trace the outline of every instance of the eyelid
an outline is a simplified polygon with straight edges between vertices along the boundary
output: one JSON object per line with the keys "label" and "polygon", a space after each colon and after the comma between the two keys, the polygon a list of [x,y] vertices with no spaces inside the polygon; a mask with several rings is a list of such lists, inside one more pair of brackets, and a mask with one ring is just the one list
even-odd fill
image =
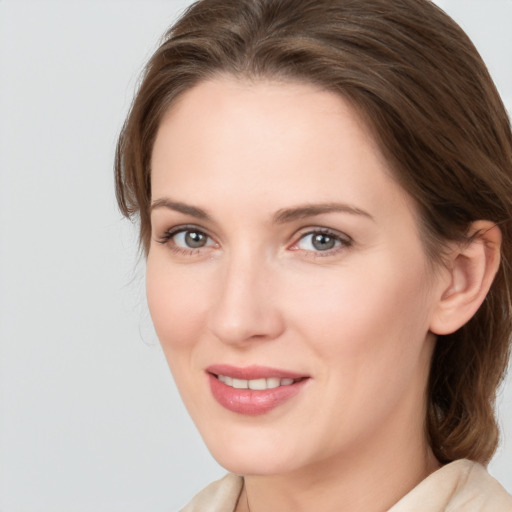
{"label": "eyelid", "polygon": [[[295,240],[289,248],[290,250],[301,251],[306,254],[311,255],[314,257],[323,257],[330,256],[346,249],[353,245],[353,239],[347,234],[331,228],[316,226],[314,227],[309,227],[305,228],[295,235],[294,240]],[[341,243],[340,245],[324,251],[300,249],[298,246],[299,242],[307,236],[314,235],[317,234],[323,234],[334,238]]]}
{"label": "eyelid", "polygon": [[[165,230],[162,235],[155,237],[156,242],[163,245],[168,245],[171,250],[178,253],[195,254],[209,247],[218,246],[218,244],[212,236],[203,228],[199,226],[191,224],[184,225],[178,225]],[[212,244],[208,244],[204,246],[196,248],[190,247],[188,248],[179,246],[172,242],[173,238],[180,233],[186,232],[189,231],[200,233],[206,236],[209,240],[213,242]]]}
{"label": "eyelid", "polygon": [[[323,257],[332,256],[336,254],[340,251],[346,250],[354,244],[353,240],[350,236],[343,232],[330,228],[318,226],[312,226],[303,228],[293,236],[294,242],[288,246],[288,250],[301,252],[310,257]],[[175,226],[165,230],[162,235],[155,237],[155,241],[162,245],[167,245],[169,249],[176,253],[188,255],[196,255],[208,248],[219,247],[219,245],[215,238],[209,234],[207,230],[197,225],[191,224],[184,224]],[[317,250],[301,249],[298,245],[303,238],[316,234],[323,234],[335,239],[339,244],[332,248],[323,251]],[[204,235],[213,243],[208,243],[204,246],[195,248],[191,247],[182,247],[173,242],[173,237],[187,231],[194,231]]]}

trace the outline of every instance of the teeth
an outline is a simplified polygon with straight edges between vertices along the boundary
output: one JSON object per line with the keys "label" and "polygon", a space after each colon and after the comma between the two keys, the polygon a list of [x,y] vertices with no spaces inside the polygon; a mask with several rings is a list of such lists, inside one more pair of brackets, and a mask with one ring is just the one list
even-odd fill
{"label": "teeth", "polygon": [[260,379],[248,380],[248,385],[249,389],[254,390],[263,390],[267,389],[267,385],[265,378]]}
{"label": "teeth", "polygon": [[232,387],[233,387],[233,378],[228,376],[220,375],[218,375],[218,379],[222,382]]}
{"label": "teeth", "polygon": [[223,375],[217,375],[218,380],[231,387],[239,389],[263,390],[276,388],[280,386],[287,386],[293,384],[296,380],[289,378],[285,378],[281,379],[277,378],[266,378],[248,380],[242,379],[238,379]]}
{"label": "teeth", "polygon": [[232,385],[233,388],[238,389],[247,389],[248,387],[248,383],[249,381],[243,379],[239,379],[233,378]]}
{"label": "teeth", "polygon": [[267,380],[266,378],[267,389],[272,389],[280,386],[280,379],[278,378],[268,378]]}

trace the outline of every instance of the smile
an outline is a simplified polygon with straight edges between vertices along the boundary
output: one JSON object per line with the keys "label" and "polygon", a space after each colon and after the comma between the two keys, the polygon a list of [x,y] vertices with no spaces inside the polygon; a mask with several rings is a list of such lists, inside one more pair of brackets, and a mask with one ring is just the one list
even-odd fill
{"label": "smile", "polygon": [[224,375],[217,375],[217,379],[228,386],[237,389],[265,390],[272,389],[282,386],[290,386],[301,379],[282,378],[282,379],[276,377],[253,379],[249,380],[243,379],[239,379]]}
{"label": "smile", "polygon": [[256,366],[240,368],[227,365],[215,365],[207,369],[210,389],[213,397],[222,407],[234,413],[251,416],[255,416],[267,413],[290,401],[304,389],[306,383],[311,379],[307,376],[288,371]]}

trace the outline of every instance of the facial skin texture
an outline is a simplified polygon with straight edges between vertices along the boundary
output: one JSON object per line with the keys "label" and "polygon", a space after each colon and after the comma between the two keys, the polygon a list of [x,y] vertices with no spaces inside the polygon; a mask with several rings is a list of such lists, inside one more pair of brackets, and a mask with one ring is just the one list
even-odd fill
{"label": "facial skin texture", "polygon": [[[447,272],[431,270],[424,251],[412,202],[394,180],[369,131],[347,102],[336,95],[302,84],[241,81],[223,77],[197,85],[176,102],[161,123],[152,155],[152,201],[160,205],[152,210],[152,238],[147,261],[147,297],[154,325],[183,400],[213,456],[228,470],[248,476],[239,511],[245,508],[246,491],[252,512],[290,510],[386,510],[437,466],[424,434],[425,392],[435,337],[429,330],[438,302],[450,279]],[[211,395],[206,368],[216,363],[243,367],[258,365],[292,371],[310,377],[297,395],[265,414],[250,416],[226,410]],[[335,211],[275,222],[275,214],[301,205],[342,203],[356,211]],[[189,251],[181,234],[165,241],[165,234],[179,226],[192,226],[209,237],[204,247]],[[340,239],[332,250],[316,250],[306,233],[327,229]],[[162,206],[163,201],[181,202],[207,212],[208,219]]]}

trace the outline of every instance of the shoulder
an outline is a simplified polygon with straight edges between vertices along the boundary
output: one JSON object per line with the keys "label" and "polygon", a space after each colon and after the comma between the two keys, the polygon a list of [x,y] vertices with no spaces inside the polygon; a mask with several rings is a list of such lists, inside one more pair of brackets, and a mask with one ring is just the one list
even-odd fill
{"label": "shoulder", "polygon": [[507,512],[512,512],[512,497],[487,471],[483,466],[477,463],[465,460],[466,461],[459,461],[464,470],[464,477],[460,480],[456,493],[451,501],[447,511],[452,512],[478,511]]}
{"label": "shoulder", "polygon": [[482,465],[468,460],[458,460],[441,468],[428,477],[390,509],[389,512],[408,512],[412,510],[419,512],[512,512],[512,497],[487,471]]}
{"label": "shoulder", "polygon": [[184,507],[180,512],[233,512],[243,486],[243,478],[232,474],[228,474],[221,479],[210,484],[196,495],[189,504]]}

